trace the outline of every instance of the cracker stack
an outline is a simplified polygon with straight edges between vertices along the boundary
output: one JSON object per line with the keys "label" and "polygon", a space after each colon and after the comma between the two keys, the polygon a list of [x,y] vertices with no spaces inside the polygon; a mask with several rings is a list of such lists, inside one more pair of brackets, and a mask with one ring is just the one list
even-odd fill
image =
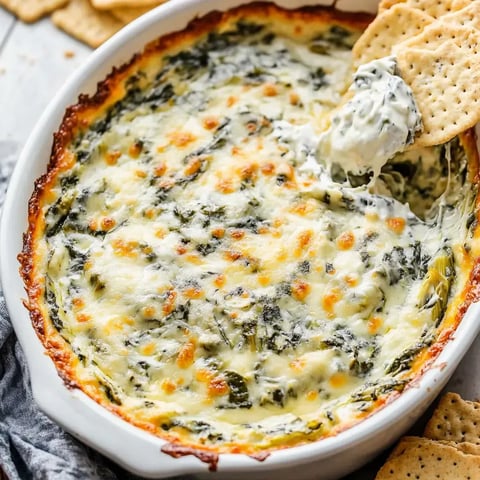
{"label": "cracker stack", "polygon": [[447,142],[460,133],[472,127],[480,121],[480,0],[381,0],[379,14],[366,30],[354,47],[353,52],[354,61],[357,65],[392,54],[396,55],[398,68],[401,76],[411,88],[422,116],[424,131],[416,138],[413,148],[436,145]]}
{"label": "cracker stack", "polygon": [[375,480],[396,480],[405,479],[428,480],[480,480],[480,403],[463,400],[457,393],[447,393],[440,401],[425,429],[423,437],[403,437],[392,452],[387,461],[377,474]]}
{"label": "cracker stack", "polygon": [[52,21],[60,28],[93,48],[97,47],[128,23],[167,0],[0,0],[0,7],[4,7],[12,12],[22,20],[29,23],[37,20],[48,14],[52,14]]}
{"label": "cracker stack", "polygon": [[476,445],[480,451],[480,403],[467,401],[463,400],[458,394],[452,393],[447,393],[441,400],[425,429],[424,435],[428,438],[435,440],[444,440],[454,442],[465,442]]}

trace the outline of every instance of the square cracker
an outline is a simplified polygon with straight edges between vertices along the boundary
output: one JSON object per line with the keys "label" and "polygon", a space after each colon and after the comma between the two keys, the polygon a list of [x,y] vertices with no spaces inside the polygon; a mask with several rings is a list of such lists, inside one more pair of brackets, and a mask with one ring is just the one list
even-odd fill
{"label": "square cracker", "polygon": [[397,4],[402,3],[411,8],[415,8],[421,10],[434,18],[438,18],[448,13],[462,8],[472,3],[475,0],[397,0],[381,0],[379,4],[378,11],[380,13],[388,9]]}
{"label": "square cracker", "polygon": [[354,60],[357,65],[390,55],[393,47],[399,43],[417,35],[422,32],[425,27],[434,21],[433,17],[417,9],[410,8],[403,3],[399,3],[379,14],[367,28],[355,44],[352,51]]}
{"label": "square cracker", "polygon": [[480,403],[472,402],[464,400],[456,393],[448,393],[441,398],[440,402],[426,426],[424,433],[425,436],[431,439],[442,440],[448,440],[458,442],[470,442],[480,446]]}
{"label": "square cracker", "polygon": [[[480,446],[469,442],[458,442],[442,440],[437,440],[433,443],[438,443],[444,445],[452,447],[466,454],[475,455],[480,456]],[[422,444],[430,445],[432,439],[427,439],[422,437],[406,436],[401,438],[401,442],[402,446],[417,444]],[[391,453],[388,459],[390,459],[400,454],[404,450],[397,446]]]}
{"label": "square cracker", "polygon": [[23,21],[29,23],[33,22],[56,9],[65,5],[69,0],[0,0],[0,5],[8,9]]}
{"label": "square cracker", "polygon": [[475,1],[463,8],[445,15],[440,19],[426,26],[422,32],[414,37],[406,40],[402,43],[406,47],[411,46],[415,47],[423,43],[427,45],[429,49],[440,46],[446,38],[450,38],[455,39],[455,29],[461,30],[465,27],[471,27],[480,31],[480,1]]}
{"label": "square cracker", "polygon": [[114,8],[121,7],[131,8],[144,7],[151,7],[155,6],[159,3],[158,0],[91,0],[92,6],[97,9],[104,10],[110,10]]}
{"label": "square cracker", "polygon": [[[357,65],[379,58],[390,55],[397,45],[404,42],[405,46],[418,44],[424,42],[427,49],[432,49],[432,41],[437,33],[442,30],[445,21],[452,28],[461,28],[468,25],[480,30],[480,2],[469,0],[447,0],[443,1],[433,0],[384,0],[380,5],[389,6],[381,10],[353,47],[353,57]],[[437,45],[443,41],[443,36],[437,39]],[[441,16],[440,20],[435,21],[437,16]]]}
{"label": "square cracker", "polygon": [[99,12],[92,7],[88,0],[70,0],[70,2],[65,8],[55,11],[52,16],[52,22],[66,32],[94,48],[96,48],[124,26],[124,22],[122,22],[109,13],[105,12]]}
{"label": "square cracker", "polygon": [[461,27],[437,20],[429,29],[428,35],[424,35],[427,29],[415,38],[420,40],[403,42],[394,50],[397,57],[397,63],[401,76],[410,87],[422,115],[423,131],[416,139],[411,148],[436,145],[447,142],[460,133],[474,126],[480,119],[480,32],[469,26]]}
{"label": "square cracker", "polygon": [[466,453],[464,449],[444,442],[438,442],[428,439],[417,437],[404,437],[399,443],[378,473],[374,480],[397,480],[402,479],[431,480],[445,479],[458,480],[477,480],[480,469],[480,455]]}
{"label": "square cracker", "polygon": [[157,1],[154,5],[142,7],[119,7],[111,9],[111,13],[117,18],[125,23],[129,23],[159,5],[163,3],[168,0],[160,0],[162,1]]}
{"label": "square cracker", "polygon": [[406,4],[406,0],[380,0],[378,6],[378,14],[379,14],[390,8],[395,5],[400,4]]}

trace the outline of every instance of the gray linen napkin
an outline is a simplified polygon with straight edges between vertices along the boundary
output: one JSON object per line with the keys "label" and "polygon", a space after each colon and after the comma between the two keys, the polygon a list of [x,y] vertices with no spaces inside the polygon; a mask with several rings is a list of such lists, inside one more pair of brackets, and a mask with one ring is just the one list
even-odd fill
{"label": "gray linen napkin", "polygon": [[[10,480],[119,480],[132,480],[140,478],[128,473],[75,439],[63,430],[40,411],[33,400],[25,358],[11,326],[3,295],[0,288],[0,467]],[[0,162],[0,212],[3,202],[8,178],[14,162],[4,158]]]}
{"label": "gray linen napkin", "polygon": [[77,441],[45,416],[38,408],[33,400],[23,354],[10,324],[2,295],[0,297],[0,465],[10,480],[45,479],[98,479],[113,480],[127,476],[119,476],[108,467],[107,461]]}

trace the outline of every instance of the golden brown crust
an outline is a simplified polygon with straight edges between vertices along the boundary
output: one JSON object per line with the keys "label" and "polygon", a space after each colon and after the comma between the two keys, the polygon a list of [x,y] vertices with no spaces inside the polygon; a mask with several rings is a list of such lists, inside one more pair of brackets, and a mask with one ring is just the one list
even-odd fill
{"label": "golden brown crust", "polygon": [[162,447],[161,451],[175,458],[180,458],[185,456],[192,455],[199,459],[200,461],[209,465],[209,471],[216,472],[219,459],[218,453],[208,452],[201,450],[195,448],[182,446],[177,444],[168,443]]}

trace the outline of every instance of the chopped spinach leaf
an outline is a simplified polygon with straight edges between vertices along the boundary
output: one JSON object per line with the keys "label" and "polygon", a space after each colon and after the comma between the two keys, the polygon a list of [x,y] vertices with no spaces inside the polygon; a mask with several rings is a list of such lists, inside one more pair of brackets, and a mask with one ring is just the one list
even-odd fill
{"label": "chopped spinach leaf", "polygon": [[226,381],[229,387],[229,406],[223,408],[244,408],[248,409],[252,407],[252,402],[250,401],[248,388],[245,379],[241,375],[236,372],[227,370],[224,374]]}

